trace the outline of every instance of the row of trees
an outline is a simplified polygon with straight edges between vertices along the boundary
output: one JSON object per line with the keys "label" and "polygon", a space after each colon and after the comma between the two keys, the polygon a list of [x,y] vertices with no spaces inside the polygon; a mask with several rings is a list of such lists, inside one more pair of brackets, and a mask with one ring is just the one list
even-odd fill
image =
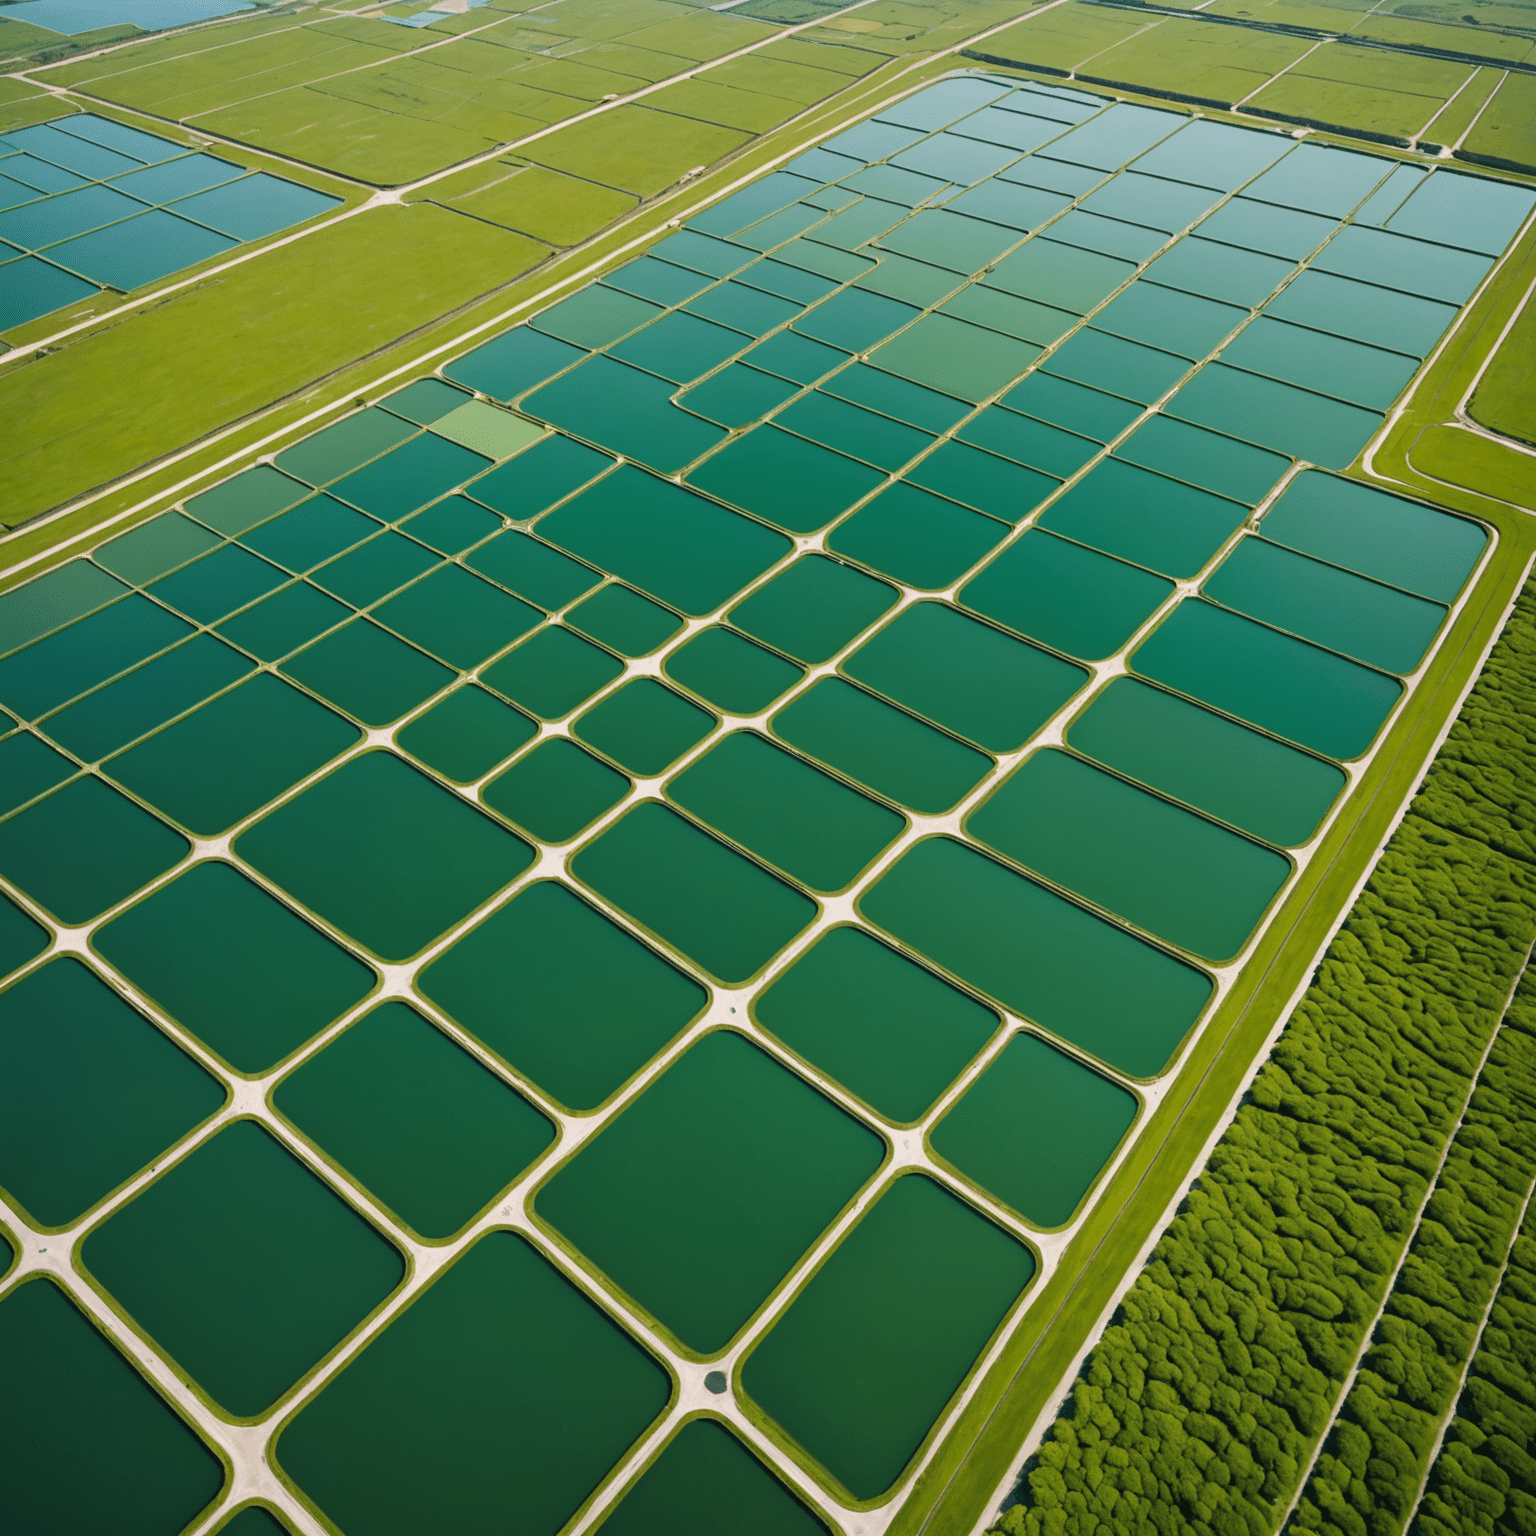
{"label": "row of trees", "polygon": [[1288,1505],[1388,1284],[1536,930],[1536,589],[1528,588],[1416,799],[1238,1114],[1074,1384],[1073,1394],[995,1529],[1013,1536],[1084,1536],[1098,1532],[1265,1536]]}
{"label": "row of trees", "polygon": [[1411,1529],[1415,1536],[1529,1536],[1536,1531],[1536,1208],[1532,1208],[1516,1241],[1464,1390]]}
{"label": "row of trees", "polygon": [[1453,1404],[1527,1201],[1536,1164],[1536,973],[1527,970],[1488,1061],[1364,1359],[1297,1510],[1292,1529],[1336,1536],[1399,1536],[1413,1513],[1440,1427]]}

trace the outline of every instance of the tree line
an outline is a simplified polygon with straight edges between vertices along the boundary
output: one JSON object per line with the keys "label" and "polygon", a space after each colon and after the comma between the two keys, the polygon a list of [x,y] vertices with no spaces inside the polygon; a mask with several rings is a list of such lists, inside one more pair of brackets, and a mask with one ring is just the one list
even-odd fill
{"label": "tree line", "polygon": [[1536,1164],[1536,974],[1526,971],[1498,1036],[1362,1363],[1296,1511],[1291,1529],[1337,1536],[1399,1536],[1413,1513],[1440,1427],[1451,1408],[1527,1201]]}

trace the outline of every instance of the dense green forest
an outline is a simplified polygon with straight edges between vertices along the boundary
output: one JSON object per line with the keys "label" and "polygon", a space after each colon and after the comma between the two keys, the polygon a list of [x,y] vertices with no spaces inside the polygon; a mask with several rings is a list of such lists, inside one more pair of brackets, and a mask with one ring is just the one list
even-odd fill
{"label": "dense green forest", "polygon": [[1417,1536],[1527,1536],[1536,1529],[1536,1210],[1528,1210],[1453,1420],[1448,1429],[1412,1529]]}
{"label": "dense green forest", "polygon": [[[995,1529],[1016,1536],[1159,1532],[1244,1536],[1270,1532],[1286,1509],[1381,1304],[1536,933],[1536,587],[1527,587],[1428,776],[1240,1110],[1078,1377],[1071,1397]],[[1466,1135],[1466,1177],[1436,1194],[1430,1208],[1452,1244],[1493,1218],[1470,1211],[1502,1177],[1477,1138],[1497,1124],[1524,1046],[1501,1047],[1479,1092],[1479,1123]],[[1450,1317],[1410,1336],[1414,1308],[1408,1291],[1371,1358],[1373,1373],[1420,1370],[1427,1341],[1451,1339]],[[1406,1447],[1389,1446],[1384,1441],[1367,1490],[1416,1488],[1421,1469]],[[1361,1533],[1376,1529],[1349,1499],[1332,1500],[1327,1524]],[[1341,1425],[1326,1468],[1337,1484],[1361,1444]],[[1408,1283],[1456,1284],[1431,1275],[1429,1238]]]}
{"label": "dense green forest", "polygon": [[1340,1536],[1399,1536],[1413,1511],[1437,1436],[1452,1406],[1527,1203],[1536,1156],[1536,975],[1527,970],[1502,1027],[1361,1366],[1298,1507],[1291,1529]]}

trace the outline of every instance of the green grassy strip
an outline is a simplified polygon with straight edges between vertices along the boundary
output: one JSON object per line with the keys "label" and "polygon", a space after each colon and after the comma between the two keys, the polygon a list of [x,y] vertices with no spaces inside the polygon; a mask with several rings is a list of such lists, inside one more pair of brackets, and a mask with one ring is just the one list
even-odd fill
{"label": "green grassy strip", "polygon": [[1531,1207],[1517,1239],[1441,1452],[1435,1462],[1413,1528],[1416,1536],[1526,1536],[1536,1528],[1536,1206]]}
{"label": "green grassy strip", "polygon": [[1523,845],[1536,813],[1536,592],[1528,589],[1407,815],[1228,1131],[1078,1378],[1069,1407],[1028,1469],[1024,1498],[996,1527],[1010,1535],[1093,1531],[1267,1532],[1285,1506],[1414,1228],[1415,1218],[1536,928],[1536,870]]}
{"label": "green grassy strip", "polygon": [[1492,360],[1469,405],[1469,414],[1481,424],[1504,435],[1536,444],[1536,301],[1527,304]]}
{"label": "green grassy strip", "polygon": [[1366,1355],[1297,1508],[1291,1529],[1340,1536],[1399,1536],[1412,1512],[1441,1423],[1450,1409],[1529,1197],[1536,1156],[1536,978],[1527,970],[1510,1007]]}

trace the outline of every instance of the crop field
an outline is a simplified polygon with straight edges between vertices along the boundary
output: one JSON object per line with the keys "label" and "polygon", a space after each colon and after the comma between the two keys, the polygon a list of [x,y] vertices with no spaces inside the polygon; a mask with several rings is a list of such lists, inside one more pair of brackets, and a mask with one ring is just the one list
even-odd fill
{"label": "crop field", "polygon": [[[893,98],[500,332],[0,595],[0,1221],[13,1255],[0,1289],[0,1357],[18,1381],[0,1437],[8,1501],[27,1529],[384,1535],[432,1530],[858,1536],[914,1528],[966,1416],[997,1400],[1005,1367],[1164,1106],[1199,1087],[1218,1024],[1270,971],[1280,915],[1328,877],[1346,818],[1368,815],[1412,722],[1444,723],[1449,641],[1499,554],[1506,524],[1365,481],[1357,466],[1536,208],[1530,187],[970,67]],[[508,211],[591,169],[577,126],[393,216],[449,219],[453,204]],[[613,197],[652,196],[635,106],[629,155],[608,162]],[[647,25],[672,48],[767,4]],[[1349,1462],[1330,1454],[1307,1485],[1309,1521]],[[779,89],[817,90],[786,55]],[[904,6],[854,13],[892,29]]]}

